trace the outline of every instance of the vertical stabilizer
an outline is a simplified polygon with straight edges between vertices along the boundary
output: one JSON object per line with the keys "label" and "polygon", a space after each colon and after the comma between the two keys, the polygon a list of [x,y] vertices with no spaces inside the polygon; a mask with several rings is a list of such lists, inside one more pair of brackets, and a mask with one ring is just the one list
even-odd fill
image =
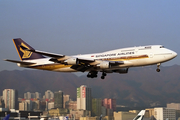
{"label": "vertical stabilizer", "polygon": [[4,118],[2,119],[4,120],[9,120],[10,114],[9,114]]}
{"label": "vertical stabilizer", "polygon": [[18,53],[21,60],[31,60],[36,59],[43,58],[45,57],[40,54],[36,53],[35,53],[28,51],[24,50],[19,46],[22,46],[28,49],[33,50],[35,49],[33,48],[25,42],[20,38],[16,38],[18,39],[13,39],[14,44]]}
{"label": "vertical stabilizer", "polygon": [[143,120],[144,114],[145,114],[145,110],[141,110],[138,114],[133,120]]}

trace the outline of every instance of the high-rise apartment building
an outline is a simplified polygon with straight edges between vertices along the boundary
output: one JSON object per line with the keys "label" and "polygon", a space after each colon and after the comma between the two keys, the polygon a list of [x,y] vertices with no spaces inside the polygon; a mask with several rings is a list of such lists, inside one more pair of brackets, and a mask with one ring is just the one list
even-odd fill
{"label": "high-rise apartment building", "polygon": [[54,102],[50,102],[49,104],[48,102],[48,108],[47,109],[49,110],[53,108],[54,108]]}
{"label": "high-rise apartment building", "polygon": [[70,101],[70,95],[63,95],[63,108],[67,107],[66,106],[66,102]]}
{"label": "high-rise apartment building", "polygon": [[107,98],[103,99],[103,106],[107,108],[105,109],[113,109],[111,110],[116,111],[116,99],[110,99]]}
{"label": "high-rise apartment building", "polygon": [[61,91],[57,91],[59,92],[55,92],[54,95],[54,108],[63,108],[63,92]]}
{"label": "high-rise apartment building", "polygon": [[51,90],[47,90],[45,93],[45,99],[53,99],[54,98],[54,94]]}
{"label": "high-rise apartment building", "polygon": [[41,98],[41,93],[37,92],[33,93],[35,94],[35,98],[37,99]]}
{"label": "high-rise apartment building", "polygon": [[94,116],[99,116],[103,113],[101,111],[102,109],[102,99],[94,98],[92,100],[92,111],[91,115]]}
{"label": "high-rise apartment building", "polygon": [[176,110],[180,110],[180,103],[169,103],[168,105],[167,103],[167,108],[171,108]]}
{"label": "high-rise apartment building", "polygon": [[172,109],[160,107],[158,108],[154,108],[154,116],[156,119],[157,120],[166,120],[167,119],[172,120],[176,120],[176,110],[174,109]]}
{"label": "high-rise apartment building", "polygon": [[27,99],[36,98],[37,99],[41,98],[41,93],[37,92],[33,93],[27,92],[28,93],[24,93],[24,98]]}
{"label": "high-rise apartment building", "polygon": [[18,103],[18,94],[17,90],[13,89],[5,89],[3,92],[3,99],[5,104],[5,108],[12,109],[18,109],[19,104]]}
{"label": "high-rise apartment building", "polygon": [[91,88],[86,87],[88,86],[83,85],[78,88],[77,89],[77,109],[87,110],[91,111],[92,109],[92,101],[91,92]]}
{"label": "high-rise apartment building", "polygon": [[24,111],[31,111],[32,109],[32,101],[30,100],[25,100],[20,103],[19,104],[19,110]]}
{"label": "high-rise apartment building", "polygon": [[24,94],[24,98],[27,99],[31,99],[32,97],[31,93],[29,92],[25,93]]}

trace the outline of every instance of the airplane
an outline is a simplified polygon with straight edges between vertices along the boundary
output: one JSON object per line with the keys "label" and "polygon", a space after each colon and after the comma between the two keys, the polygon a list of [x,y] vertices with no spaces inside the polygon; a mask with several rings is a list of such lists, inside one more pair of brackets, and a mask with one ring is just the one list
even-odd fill
{"label": "airplane", "polygon": [[78,55],[69,56],[61,54],[58,54],[47,52],[36,50],[29,45],[20,38],[15,38],[17,39],[13,39],[14,44],[17,51],[19,55],[21,61],[15,60],[5,59],[5,61],[7,61],[15,63],[20,67],[31,68],[36,69],[53,71],[60,72],[88,72],[87,77],[90,78],[96,78],[98,73],[98,72],[102,72],[101,80],[102,79],[104,79],[108,72],[109,73],[118,73],[123,74],[128,73],[129,68],[132,67],[137,67],[142,66],[153,65],[157,64],[157,69],[155,71],[160,72],[160,64],[168,61],[176,57],[177,53],[169,49],[168,49],[161,45],[149,45],[145,46],[133,47],[118,49],[113,50],[100,53],[94,53],[90,54]]}
{"label": "airplane", "polygon": [[141,110],[139,113],[133,120],[143,120],[145,114],[145,110]]}
{"label": "airplane", "polygon": [[4,120],[9,120],[10,114],[7,115],[7,116],[2,119]]}

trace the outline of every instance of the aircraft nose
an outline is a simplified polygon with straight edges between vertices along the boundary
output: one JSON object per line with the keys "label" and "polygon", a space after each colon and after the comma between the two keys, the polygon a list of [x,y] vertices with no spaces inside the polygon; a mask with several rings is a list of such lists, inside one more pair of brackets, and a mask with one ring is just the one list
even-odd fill
{"label": "aircraft nose", "polygon": [[177,55],[177,53],[173,51],[172,53],[173,57],[176,57]]}

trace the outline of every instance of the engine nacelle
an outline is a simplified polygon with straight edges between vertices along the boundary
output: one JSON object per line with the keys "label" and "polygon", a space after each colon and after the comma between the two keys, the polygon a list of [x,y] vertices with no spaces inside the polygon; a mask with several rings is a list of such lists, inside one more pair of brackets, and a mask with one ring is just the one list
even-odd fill
{"label": "engine nacelle", "polygon": [[76,58],[70,58],[64,61],[64,63],[68,65],[78,65],[79,63],[78,59]]}
{"label": "engine nacelle", "polygon": [[107,69],[111,67],[109,62],[105,61],[104,61],[99,64],[99,65],[101,69]]}
{"label": "engine nacelle", "polygon": [[116,72],[122,74],[128,73],[128,68],[123,68],[113,71]]}

